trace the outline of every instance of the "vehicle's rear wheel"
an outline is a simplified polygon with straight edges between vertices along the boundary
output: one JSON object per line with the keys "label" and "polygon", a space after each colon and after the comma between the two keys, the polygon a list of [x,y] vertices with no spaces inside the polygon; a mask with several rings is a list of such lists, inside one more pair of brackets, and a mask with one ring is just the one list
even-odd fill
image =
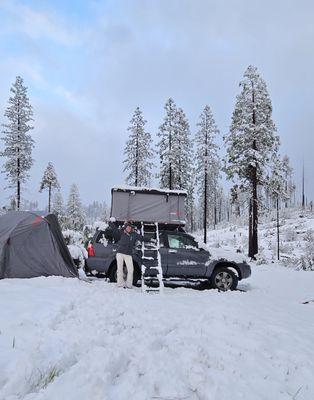
{"label": "vehicle's rear wheel", "polygon": [[238,282],[238,278],[235,273],[226,267],[220,267],[214,270],[210,280],[212,288],[214,288],[223,291],[231,290],[235,290],[237,287]]}
{"label": "vehicle's rear wheel", "polygon": [[[115,262],[111,267],[110,270],[108,277],[109,277],[110,282],[117,282],[117,266]],[[134,264],[133,279],[133,285],[136,285],[141,278],[141,274],[136,264]],[[127,276],[127,270],[125,264],[124,266],[124,280],[126,280]]]}

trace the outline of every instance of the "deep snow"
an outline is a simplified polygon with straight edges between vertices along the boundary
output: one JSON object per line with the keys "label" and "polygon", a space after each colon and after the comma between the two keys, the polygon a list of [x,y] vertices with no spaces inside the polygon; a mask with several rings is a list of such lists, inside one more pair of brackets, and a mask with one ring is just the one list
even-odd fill
{"label": "deep snow", "polygon": [[274,400],[281,399],[314,400],[314,303],[302,304],[305,300],[314,299],[314,273],[273,266],[254,266],[252,277],[239,285],[245,292],[240,291],[221,293],[213,290],[199,291],[184,288],[166,289],[164,295],[142,293],[140,289],[126,290],[98,279],[90,283],[78,280],[54,277],[23,280],[0,280],[0,399],[55,400],[84,400],[213,399],[219,400],[254,399]]}

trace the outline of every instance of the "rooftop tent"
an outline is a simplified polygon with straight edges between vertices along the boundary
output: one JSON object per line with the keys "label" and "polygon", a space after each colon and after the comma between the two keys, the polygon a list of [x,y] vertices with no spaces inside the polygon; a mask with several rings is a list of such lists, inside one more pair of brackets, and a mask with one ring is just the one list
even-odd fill
{"label": "rooftop tent", "polygon": [[187,195],[186,191],[174,190],[152,189],[148,188],[132,187],[121,188],[117,187],[112,189],[111,216],[116,218],[116,220],[121,221],[127,220],[141,222],[157,222],[162,224],[185,225],[185,200]]}
{"label": "rooftop tent", "polygon": [[56,216],[52,214],[44,216],[39,215],[33,212],[16,211],[0,216],[0,278],[29,278],[41,276],[49,276],[54,275],[68,277],[77,277],[78,273],[63,238],[59,224]]}

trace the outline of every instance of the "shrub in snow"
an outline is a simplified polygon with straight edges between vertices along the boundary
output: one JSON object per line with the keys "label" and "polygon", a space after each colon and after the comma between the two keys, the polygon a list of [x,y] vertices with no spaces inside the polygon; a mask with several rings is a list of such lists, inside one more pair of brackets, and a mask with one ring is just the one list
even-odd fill
{"label": "shrub in snow", "polygon": [[105,231],[108,227],[108,223],[104,221],[95,221],[93,224],[93,228],[94,230],[98,230]]}
{"label": "shrub in snow", "polygon": [[269,261],[268,262],[267,258],[263,252],[264,251],[260,249],[260,250],[256,257],[256,265],[260,265],[267,264]]}
{"label": "shrub in snow", "polygon": [[64,237],[67,245],[72,258],[76,261],[75,262],[78,267],[83,267],[84,265],[84,260],[87,259],[88,255],[86,250],[84,247],[84,238],[81,232],[79,232],[71,230],[66,230],[62,232]]}
{"label": "shrub in snow", "polygon": [[306,246],[305,250],[305,254],[300,257],[298,265],[298,269],[314,271],[314,243],[310,243]]}
{"label": "shrub in snow", "polygon": [[305,243],[304,252],[301,256],[299,260],[298,267],[299,269],[308,270],[314,271],[314,234],[313,230],[310,230],[305,234],[304,239]]}
{"label": "shrub in snow", "polygon": [[66,243],[68,245],[75,244],[82,245],[83,243],[83,236],[81,232],[76,231],[68,229],[62,232]]}
{"label": "shrub in snow", "polygon": [[283,234],[284,240],[288,242],[292,242],[297,240],[297,236],[295,231],[296,230],[291,227],[287,227],[284,232]]}

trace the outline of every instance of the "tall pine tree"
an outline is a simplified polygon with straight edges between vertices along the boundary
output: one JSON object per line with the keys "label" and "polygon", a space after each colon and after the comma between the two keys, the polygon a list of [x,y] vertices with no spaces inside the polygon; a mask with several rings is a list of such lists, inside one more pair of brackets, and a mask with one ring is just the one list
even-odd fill
{"label": "tall pine tree", "polygon": [[206,105],[197,124],[199,129],[196,135],[196,179],[198,183],[198,192],[200,199],[201,206],[204,236],[204,243],[207,243],[207,229],[211,217],[213,217],[216,202],[218,183],[220,164],[217,151],[219,146],[214,142],[219,131],[217,127],[210,107]]}
{"label": "tall pine tree", "polygon": [[135,186],[150,186],[151,183],[153,163],[152,162],[153,152],[151,148],[151,136],[149,132],[146,132],[145,127],[146,122],[139,107],[137,107],[133,115],[128,128],[130,135],[125,147],[124,154],[126,157],[124,161],[125,166],[123,170],[129,173],[125,181],[130,185]]}
{"label": "tall pine tree", "polygon": [[32,166],[33,162],[32,154],[32,150],[34,146],[34,142],[29,132],[34,127],[30,125],[33,120],[33,112],[27,94],[27,87],[23,85],[23,79],[19,75],[10,90],[12,94],[8,102],[8,106],[4,114],[8,121],[4,126],[3,132],[5,136],[1,139],[4,141],[4,150],[0,155],[6,158],[4,165],[4,172],[9,183],[9,188],[15,188],[17,209],[19,210],[21,205],[21,186],[26,182],[29,177],[28,172]]}
{"label": "tall pine tree", "polygon": [[187,190],[190,186],[193,168],[192,164],[193,152],[193,147],[192,142],[190,138],[190,130],[189,123],[185,114],[181,108],[179,108],[176,113],[175,124],[175,133],[173,143],[174,143],[173,150],[175,157],[175,161],[173,165],[174,175],[174,189]]}
{"label": "tall pine tree", "polygon": [[76,184],[72,184],[70,188],[69,198],[67,204],[67,228],[79,231],[83,229],[85,222],[85,217],[83,207],[81,202],[78,188]]}
{"label": "tall pine tree", "polygon": [[244,79],[240,82],[241,92],[237,97],[229,134],[225,138],[225,143],[227,147],[227,157],[225,169],[228,178],[233,179],[237,178],[250,192],[249,219],[249,256],[253,259],[258,252],[258,185],[264,186],[267,175],[267,171],[272,170],[272,166],[278,157],[279,138],[276,133],[276,128],[272,118],[272,106],[265,82],[259,75],[256,67],[249,66],[244,74]]}
{"label": "tall pine tree", "polygon": [[175,184],[176,176],[175,177],[176,154],[175,150],[176,150],[175,138],[176,134],[176,124],[177,108],[172,98],[169,98],[165,105],[165,109],[166,113],[163,124],[159,128],[158,136],[160,140],[158,144],[158,151],[160,159],[160,169],[159,174],[160,184],[161,188],[166,188],[171,190],[175,188]]}
{"label": "tall pine tree", "polygon": [[160,187],[168,189],[179,189],[186,190],[190,187],[192,172],[191,164],[192,160],[193,148],[190,136],[190,130],[189,123],[185,114],[181,108],[177,108],[173,100],[171,98],[166,102],[165,109],[166,113],[163,124],[160,126],[158,134],[160,138],[158,145],[158,151],[160,158],[160,169],[159,173],[160,183]]}
{"label": "tall pine tree", "polygon": [[57,176],[52,163],[50,162],[49,162],[44,173],[41,183],[39,192],[40,191],[41,193],[44,189],[48,189],[48,211],[50,214],[51,208],[51,202],[52,190],[55,189],[60,189],[60,186],[58,181]]}

